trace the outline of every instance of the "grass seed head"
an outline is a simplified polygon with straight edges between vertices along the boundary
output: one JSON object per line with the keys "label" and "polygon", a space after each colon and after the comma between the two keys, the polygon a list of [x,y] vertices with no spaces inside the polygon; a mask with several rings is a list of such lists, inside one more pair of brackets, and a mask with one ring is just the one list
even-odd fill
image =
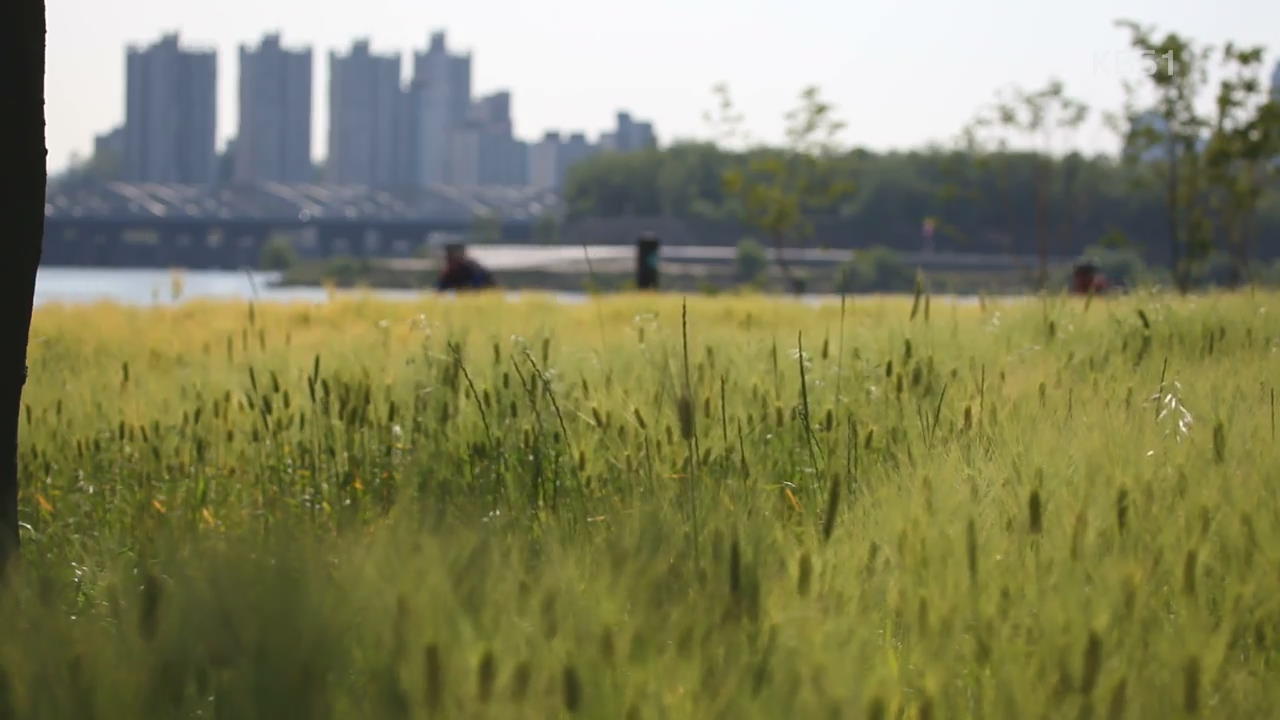
{"label": "grass seed head", "polygon": [[742,591],[742,576],[740,544],[736,537],[731,543],[728,564],[728,587],[731,598],[736,602],[741,599]]}
{"label": "grass seed head", "polygon": [[1089,695],[1093,692],[1098,679],[1102,660],[1102,641],[1096,631],[1090,631],[1087,640],[1083,658],[1080,689],[1082,694]]}
{"label": "grass seed head", "polygon": [[1197,588],[1197,576],[1198,554],[1196,548],[1192,548],[1187,551],[1184,559],[1183,574],[1183,593],[1189,597],[1195,597]]}
{"label": "grass seed head", "polygon": [[1040,493],[1038,489],[1032,489],[1029,500],[1029,529],[1032,534],[1040,534],[1042,530],[1042,503]]}
{"label": "grass seed head", "polygon": [[1201,669],[1198,657],[1192,656],[1185,662],[1183,670],[1183,707],[1185,714],[1194,715],[1198,713],[1200,702]]}
{"label": "grass seed head", "polygon": [[972,517],[967,521],[966,532],[966,551],[967,565],[971,583],[976,586],[978,579],[978,564],[977,531],[974,519]]}
{"label": "grass seed head", "polygon": [[885,720],[887,713],[885,700],[879,696],[873,697],[868,706],[867,715],[868,720]]}
{"label": "grass seed head", "polygon": [[492,650],[487,650],[481,658],[477,668],[477,699],[482,705],[490,701],[497,674],[496,667],[496,661]]}
{"label": "grass seed head", "polygon": [[677,410],[680,415],[680,437],[686,441],[694,437],[694,405],[688,395],[681,395],[680,399],[677,403]]}
{"label": "grass seed head", "polygon": [[1113,687],[1108,705],[1106,720],[1122,720],[1125,714],[1126,698],[1126,678],[1122,675],[1116,682]]}
{"label": "grass seed head", "polygon": [[424,653],[424,700],[427,707],[433,713],[439,711],[443,703],[444,682],[442,662],[439,647],[435,642],[426,646]]}
{"label": "grass seed head", "polygon": [[563,673],[563,700],[565,709],[571,714],[575,714],[580,710],[582,699],[582,692],[581,683],[577,672],[572,664],[566,664]]}
{"label": "grass seed head", "polygon": [[916,720],[931,720],[935,717],[934,712],[934,707],[932,698],[926,693],[919,703],[916,715]]}
{"label": "grass seed head", "polygon": [[811,557],[807,551],[801,554],[799,561],[797,587],[798,594],[802,597],[807,597],[810,591],[813,570]]}
{"label": "grass seed head", "polygon": [[139,632],[143,639],[149,642],[154,640],[158,629],[160,608],[162,597],[162,588],[158,579],[154,574],[148,572],[144,574],[139,601],[139,607],[138,624]]}
{"label": "grass seed head", "polygon": [[1070,558],[1073,562],[1078,560],[1081,552],[1083,548],[1084,536],[1087,529],[1087,516],[1083,507],[1077,513],[1074,520],[1070,547]]}
{"label": "grass seed head", "polygon": [[532,678],[532,667],[529,661],[525,660],[520,662],[513,671],[511,677],[510,696],[512,701],[516,703],[522,702],[526,697]]}
{"label": "grass seed head", "polygon": [[1127,526],[1129,507],[1129,493],[1127,488],[1122,488],[1118,491],[1115,505],[1116,513],[1117,528],[1122,535],[1125,531]]}

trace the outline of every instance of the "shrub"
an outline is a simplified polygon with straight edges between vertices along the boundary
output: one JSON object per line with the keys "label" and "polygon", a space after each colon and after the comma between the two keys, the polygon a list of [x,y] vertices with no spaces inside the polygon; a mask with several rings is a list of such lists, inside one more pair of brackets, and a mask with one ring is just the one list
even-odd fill
{"label": "shrub", "polygon": [[277,236],[269,239],[264,245],[261,252],[259,263],[261,268],[266,270],[283,271],[288,269],[295,265],[299,255],[287,238]]}
{"label": "shrub", "polygon": [[737,278],[740,282],[749,283],[757,282],[767,267],[768,259],[764,246],[753,238],[748,237],[742,239],[737,245]]}
{"label": "shrub", "polygon": [[338,256],[329,260],[324,270],[324,278],[340,286],[345,287],[355,285],[368,270],[368,262],[347,256]]}
{"label": "shrub", "polygon": [[1138,251],[1129,246],[1091,245],[1084,250],[1083,257],[1093,261],[1111,284],[1129,287],[1153,283],[1159,279],[1147,265]]}
{"label": "shrub", "polygon": [[914,287],[914,274],[896,251],[882,246],[873,246],[864,250],[855,251],[854,256],[842,265],[838,271],[837,286],[840,291],[847,292],[904,291]]}

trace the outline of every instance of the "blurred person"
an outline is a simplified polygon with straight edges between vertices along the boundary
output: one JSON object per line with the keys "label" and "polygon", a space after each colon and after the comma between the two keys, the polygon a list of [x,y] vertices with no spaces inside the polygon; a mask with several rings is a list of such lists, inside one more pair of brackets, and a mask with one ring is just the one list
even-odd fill
{"label": "blurred person", "polygon": [[1100,294],[1105,292],[1110,285],[1095,263],[1086,260],[1077,264],[1073,270],[1071,282],[1071,293],[1076,294]]}
{"label": "blurred person", "polygon": [[479,263],[467,254],[465,246],[460,243],[451,243],[445,246],[445,266],[437,282],[438,291],[457,290],[472,290],[492,288],[496,285],[492,274]]}

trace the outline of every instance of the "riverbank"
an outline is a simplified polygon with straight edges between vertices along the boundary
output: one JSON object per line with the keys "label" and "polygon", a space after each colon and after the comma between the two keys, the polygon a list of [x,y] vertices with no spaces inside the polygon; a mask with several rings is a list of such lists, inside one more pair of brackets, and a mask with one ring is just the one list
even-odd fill
{"label": "riverbank", "polygon": [[[483,251],[476,252],[477,259],[492,271],[500,286],[511,289],[559,292],[623,291],[635,288],[635,261],[630,248],[621,248],[625,253],[579,252],[576,257],[565,253],[541,261],[511,262],[488,262]],[[433,288],[440,271],[439,261],[425,258],[338,258],[300,262],[283,272],[277,284],[281,287],[321,287],[420,290]],[[1033,289],[1034,273],[1026,267],[955,266],[927,269],[902,263],[891,270],[871,269],[872,276],[860,281],[866,291],[908,292],[914,289],[918,271],[929,288],[938,292],[974,294],[982,292],[1015,293]],[[731,258],[679,258],[663,261],[660,266],[660,288],[680,292],[714,293],[749,288],[770,292],[786,292],[791,285],[776,263],[767,263],[749,279]],[[792,276],[800,279],[805,293],[840,293],[844,276],[851,269],[847,263],[809,260],[792,266]]]}

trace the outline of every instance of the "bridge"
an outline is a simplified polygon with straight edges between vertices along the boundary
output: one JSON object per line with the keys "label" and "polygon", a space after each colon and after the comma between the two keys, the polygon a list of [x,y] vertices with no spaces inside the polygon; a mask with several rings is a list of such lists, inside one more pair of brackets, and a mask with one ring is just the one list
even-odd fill
{"label": "bridge", "polygon": [[219,188],[182,185],[114,182],[49,192],[46,202],[43,265],[218,268],[257,266],[267,243],[278,238],[287,242],[303,257],[407,257],[419,254],[435,233],[467,233],[482,216],[494,218],[496,239],[509,242],[530,241],[536,221],[560,211],[557,194],[543,189],[490,187],[464,188],[445,186],[400,192],[376,191],[354,186],[265,184]]}
{"label": "bridge", "polygon": [[[47,194],[43,264],[52,266],[181,267],[196,269],[230,269],[259,266],[268,242],[286,241],[300,257],[415,258],[439,235],[469,235],[480,218],[493,218],[483,242],[492,245],[525,245],[534,241],[537,223],[562,215],[562,201],[555,192],[538,188],[436,186],[426,189],[386,191],[354,186],[267,183],[224,187],[114,182],[70,188],[54,188]],[[710,264],[733,262],[737,242],[751,230],[735,222],[669,217],[590,217],[573,220],[557,228],[555,242],[571,247],[564,251],[573,263],[582,246],[631,245],[642,232],[654,232],[662,240],[664,262]],[[928,268],[1007,270],[1035,265],[1035,258],[1003,250],[995,242],[980,242],[962,252],[919,253],[918,225],[905,221],[878,230],[874,243],[866,241],[844,221],[819,218],[811,247],[787,250],[790,263],[824,265],[846,261],[854,248],[881,243],[902,252],[909,262]],[[1053,264],[1069,261],[1068,256],[1050,258]],[[634,249],[619,249],[628,258]]]}

